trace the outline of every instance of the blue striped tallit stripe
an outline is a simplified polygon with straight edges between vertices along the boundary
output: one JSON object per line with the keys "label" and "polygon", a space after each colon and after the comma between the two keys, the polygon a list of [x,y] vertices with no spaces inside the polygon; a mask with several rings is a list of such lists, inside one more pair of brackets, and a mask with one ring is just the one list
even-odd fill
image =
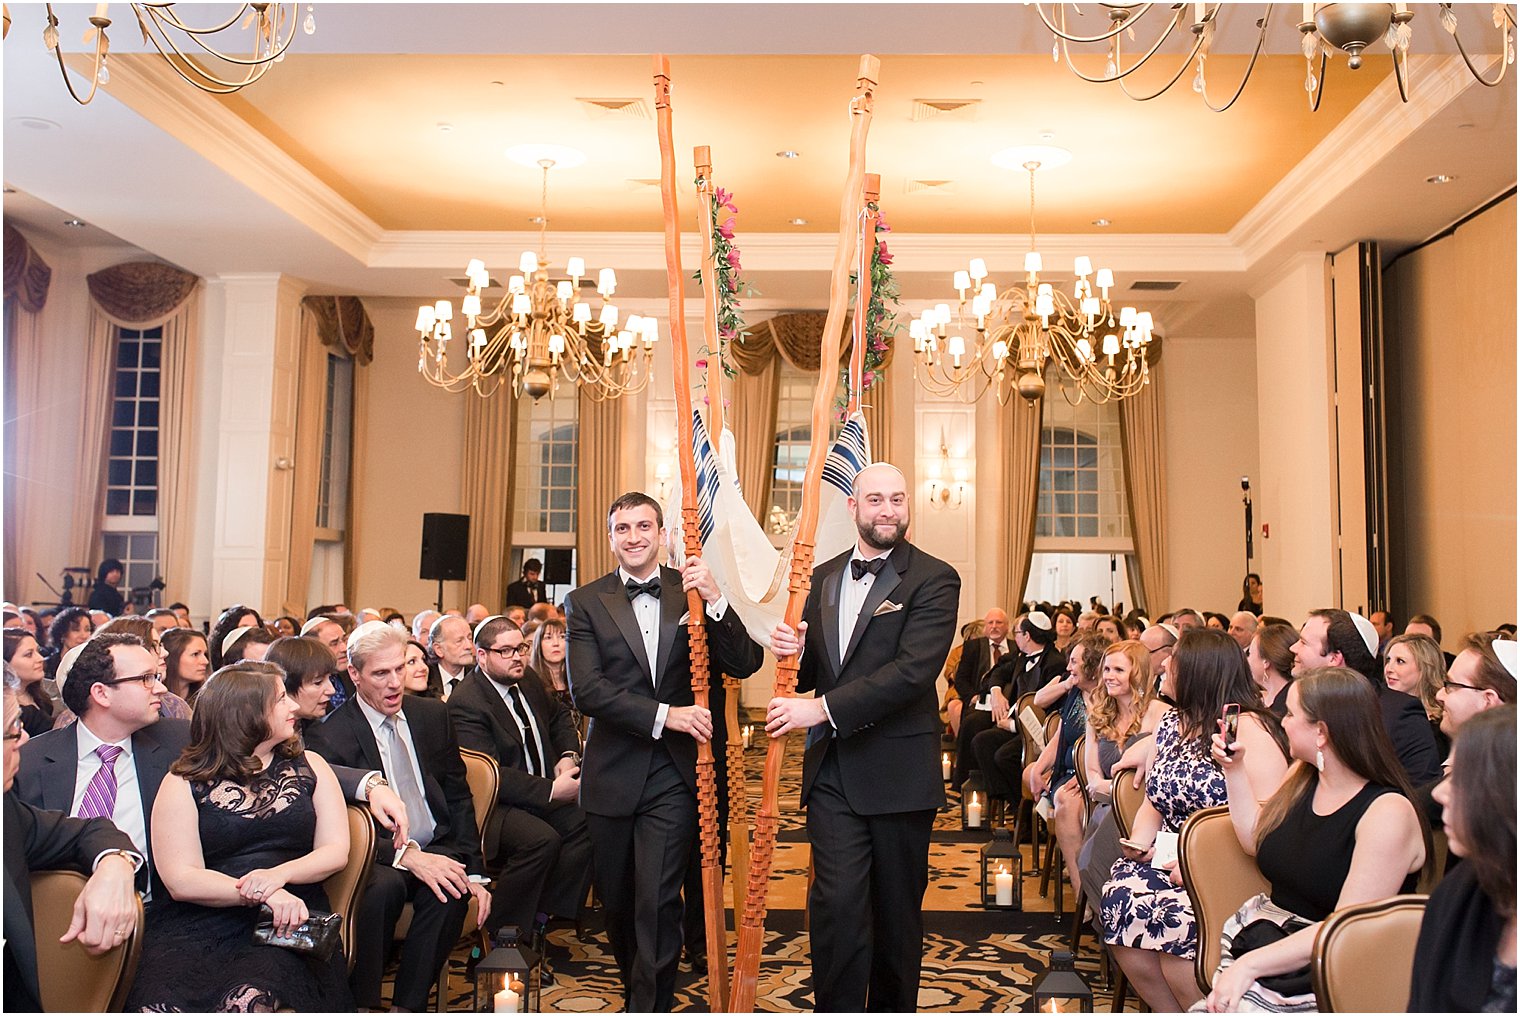
{"label": "blue striped tallit stripe", "polygon": [[863,417],[856,413],[846,423],[826,458],[823,471],[823,480],[846,495],[850,495],[855,475],[870,463],[867,437]]}
{"label": "blue striped tallit stripe", "polygon": [[714,528],[714,503],[719,482],[718,461],[700,412],[694,409],[692,414],[694,461],[697,477],[697,493],[700,538],[704,547],[711,536]]}

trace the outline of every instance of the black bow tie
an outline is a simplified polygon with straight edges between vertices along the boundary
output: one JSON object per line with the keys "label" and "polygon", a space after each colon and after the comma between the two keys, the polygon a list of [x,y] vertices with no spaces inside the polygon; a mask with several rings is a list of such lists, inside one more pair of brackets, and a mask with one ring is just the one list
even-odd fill
{"label": "black bow tie", "polygon": [[858,580],[868,573],[874,576],[880,573],[886,562],[885,556],[869,560],[852,559],[850,563],[853,580]]}
{"label": "black bow tie", "polygon": [[657,599],[661,597],[661,582],[657,575],[644,582],[638,582],[631,579],[625,581],[625,588],[630,601],[634,599],[641,594],[646,594]]}

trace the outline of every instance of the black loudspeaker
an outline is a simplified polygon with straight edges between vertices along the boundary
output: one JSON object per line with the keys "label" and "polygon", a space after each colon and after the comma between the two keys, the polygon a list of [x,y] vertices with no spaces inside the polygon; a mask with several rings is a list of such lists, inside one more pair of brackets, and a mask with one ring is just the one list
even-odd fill
{"label": "black loudspeaker", "polygon": [[571,583],[573,549],[567,548],[547,548],[545,552],[543,581],[550,585],[562,585]]}
{"label": "black loudspeaker", "polygon": [[420,578],[424,580],[456,581],[465,580],[468,554],[470,519],[467,515],[437,513],[425,513],[423,519],[421,545]]}

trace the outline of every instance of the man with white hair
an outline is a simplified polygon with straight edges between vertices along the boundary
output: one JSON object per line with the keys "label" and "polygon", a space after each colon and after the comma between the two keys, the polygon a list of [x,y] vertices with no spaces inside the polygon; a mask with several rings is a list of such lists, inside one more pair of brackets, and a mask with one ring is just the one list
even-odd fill
{"label": "man with white hair", "polygon": [[1242,610],[1237,612],[1231,617],[1227,632],[1243,651],[1247,650],[1257,630],[1259,622],[1257,616],[1250,611]]}
{"label": "man with white hair", "polygon": [[408,640],[401,632],[378,621],[358,626],[347,642],[348,668],[357,693],[342,707],[306,730],[307,745],[331,763],[381,770],[406,807],[412,837],[398,850],[387,837],[380,837],[369,885],[360,904],[353,945],[354,963],[350,981],[359,1006],[379,1010],[385,961],[403,905],[411,901],[414,916],[402,948],[392,1004],[399,1011],[422,1011],[439,970],[459,936],[471,895],[477,900],[480,923],[489,918],[491,897],[486,888],[472,797],[447,708],[436,700],[404,693],[402,677]]}
{"label": "man with white hair", "polygon": [[434,661],[429,678],[429,685],[440,689],[442,701],[447,701],[458,684],[462,682],[474,663],[474,646],[471,636],[472,626],[463,618],[445,614],[432,623],[428,636],[428,650]]}
{"label": "man with white hair", "polygon": [[419,612],[414,616],[411,628],[412,635],[417,641],[426,643],[432,625],[442,614],[436,610],[428,609]]}

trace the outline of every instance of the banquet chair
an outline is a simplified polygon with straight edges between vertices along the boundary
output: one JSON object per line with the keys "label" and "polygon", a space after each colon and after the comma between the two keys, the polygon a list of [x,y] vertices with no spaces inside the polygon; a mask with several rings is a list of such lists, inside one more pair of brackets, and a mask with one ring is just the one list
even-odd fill
{"label": "banquet chair", "polygon": [[1309,965],[1319,1012],[1403,1012],[1408,1004],[1416,945],[1428,897],[1410,894],[1350,906],[1334,912],[1324,921],[1316,937]]}
{"label": "banquet chair", "polygon": [[39,993],[44,1012],[121,1012],[137,970],[144,926],[141,897],[137,895],[137,919],[134,930],[124,942],[98,956],[91,955],[78,940],[63,945],[59,941],[71,924],[75,902],[87,883],[87,877],[74,871],[39,871],[31,873],[31,884]]}
{"label": "banquet chair", "polygon": [[1198,810],[1185,822],[1179,838],[1178,865],[1192,908],[1197,931],[1195,978],[1205,996],[1210,992],[1212,978],[1221,961],[1223,925],[1247,900],[1260,893],[1269,891],[1270,886],[1257,867],[1256,860],[1241,848],[1227,805]]}

